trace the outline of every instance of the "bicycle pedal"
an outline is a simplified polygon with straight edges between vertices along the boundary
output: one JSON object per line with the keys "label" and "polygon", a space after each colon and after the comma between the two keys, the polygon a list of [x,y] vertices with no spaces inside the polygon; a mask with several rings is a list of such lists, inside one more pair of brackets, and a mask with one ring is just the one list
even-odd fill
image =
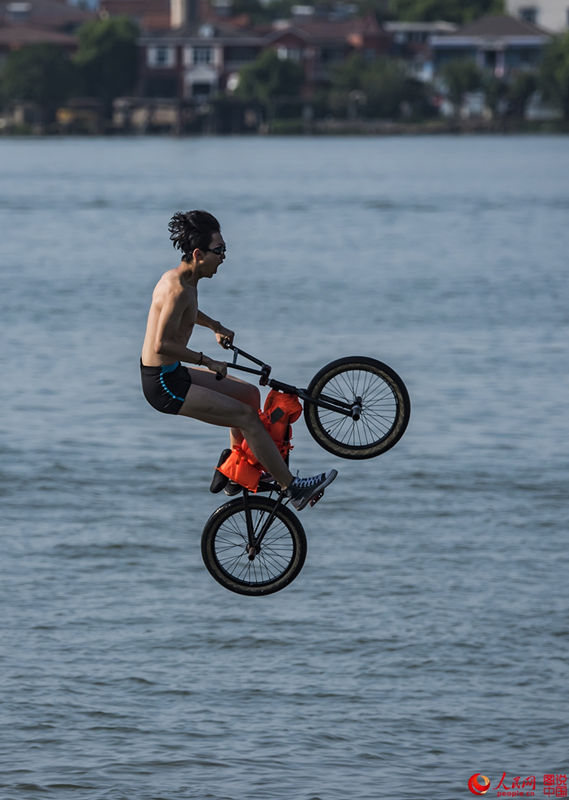
{"label": "bicycle pedal", "polygon": [[323,497],[324,493],[324,489],[323,489],[317,493],[309,502],[310,506],[312,507]]}

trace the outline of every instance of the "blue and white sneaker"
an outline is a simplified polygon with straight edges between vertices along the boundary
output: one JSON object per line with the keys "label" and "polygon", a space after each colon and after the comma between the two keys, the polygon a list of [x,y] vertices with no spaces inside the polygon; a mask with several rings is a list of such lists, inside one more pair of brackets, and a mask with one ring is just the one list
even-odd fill
{"label": "blue and white sneaker", "polygon": [[321,497],[324,490],[337,476],[337,471],[333,469],[326,473],[322,473],[316,476],[305,478],[295,477],[289,486],[286,492],[296,510],[301,510],[310,502],[315,502]]}

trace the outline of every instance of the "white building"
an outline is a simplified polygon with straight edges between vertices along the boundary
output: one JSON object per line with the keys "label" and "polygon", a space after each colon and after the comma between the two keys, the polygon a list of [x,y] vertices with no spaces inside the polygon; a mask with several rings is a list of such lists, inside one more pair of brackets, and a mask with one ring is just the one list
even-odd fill
{"label": "white building", "polygon": [[564,32],[569,26],[569,0],[506,0],[505,5],[506,13],[512,16],[520,18],[546,29],[556,33]]}

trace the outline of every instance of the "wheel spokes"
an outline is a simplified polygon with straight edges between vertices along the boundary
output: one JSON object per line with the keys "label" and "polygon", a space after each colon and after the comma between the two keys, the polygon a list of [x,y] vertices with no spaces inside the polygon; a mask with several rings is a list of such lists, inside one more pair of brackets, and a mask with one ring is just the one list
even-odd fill
{"label": "wheel spokes", "polygon": [[[250,560],[245,511],[231,515],[220,527],[215,538],[215,554],[220,567],[235,580],[248,585],[258,585],[270,582],[284,573],[294,557],[295,547],[289,528],[278,517],[273,520],[262,541],[254,558]],[[253,532],[257,537],[268,512],[261,509],[252,509]]]}
{"label": "wheel spokes", "polygon": [[329,380],[323,388],[326,398],[343,403],[349,406],[357,402],[357,398],[361,398],[362,410],[358,421],[339,412],[319,407],[315,407],[320,423],[329,436],[345,446],[360,448],[373,445],[385,438],[392,430],[398,411],[398,401],[390,384],[373,372],[365,369],[351,369],[340,372]]}

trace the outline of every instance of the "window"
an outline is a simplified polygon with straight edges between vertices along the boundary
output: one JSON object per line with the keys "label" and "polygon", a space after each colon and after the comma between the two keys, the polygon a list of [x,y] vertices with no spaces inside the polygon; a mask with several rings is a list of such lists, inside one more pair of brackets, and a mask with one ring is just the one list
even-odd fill
{"label": "window", "polygon": [[537,15],[538,11],[535,6],[528,6],[524,7],[521,7],[519,13],[521,19],[532,24],[536,24],[537,20]]}
{"label": "window", "polygon": [[6,17],[12,22],[24,22],[29,19],[31,8],[31,2],[12,2],[6,5]]}
{"label": "window", "polygon": [[149,67],[166,68],[171,68],[175,66],[175,48],[173,47],[159,45],[159,46],[150,46],[147,51],[147,63]]}
{"label": "window", "polygon": [[197,46],[193,48],[193,64],[209,64],[213,62],[213,48],[209,46]]}
{"label": "window", "polygon": [[300,48],[294,48],[283,46],[279,46],[277,49],[277,53],[279,60],[283,61],[288,60],[299,62],[301,61],[302,55]]}

